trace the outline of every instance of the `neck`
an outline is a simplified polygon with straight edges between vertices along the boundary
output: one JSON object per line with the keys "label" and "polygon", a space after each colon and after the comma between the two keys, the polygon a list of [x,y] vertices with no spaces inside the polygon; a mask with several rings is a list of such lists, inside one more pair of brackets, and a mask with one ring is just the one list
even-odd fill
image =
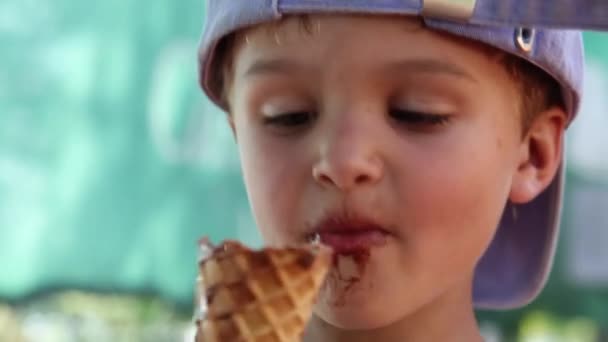
{"label": "neck", "polygon": [[446,293],[438,297],[424,306],[389,325],[372,330],[346,330],[330,325],[314,314],[304,339],[305,342],[313,341],[324,342],[338,342],[347,341],[351,342],[380,341],[448,341],[479,342],[483,341],[479,331],[472,303],[470,286],[463,286],[463,288]]}

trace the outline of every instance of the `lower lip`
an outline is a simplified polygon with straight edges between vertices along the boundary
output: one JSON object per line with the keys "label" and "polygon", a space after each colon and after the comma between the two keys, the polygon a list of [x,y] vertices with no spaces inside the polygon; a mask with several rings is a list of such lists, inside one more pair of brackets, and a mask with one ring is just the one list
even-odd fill
{"label": "lower lip", "polygon": [[387,242],[388,235],[385,231],[379,230],[366,230],[362,231],[336,232],[319,232],[320,241],[324,244],[330,247],[337,253],[346,253],[357,250],[366,249],[373,247],[379,247],[385,245]]}

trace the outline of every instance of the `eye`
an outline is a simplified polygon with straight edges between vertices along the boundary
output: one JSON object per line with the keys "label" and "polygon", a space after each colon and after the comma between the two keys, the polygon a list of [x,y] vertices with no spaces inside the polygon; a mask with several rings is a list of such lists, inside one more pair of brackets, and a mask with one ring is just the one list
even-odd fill
{"label": "eye", "polygon": [[389,110],[389,115],[395,120],[401,123],[415,127],[422,127],[429,126],[427,127],[439,126],[443,125],[449,122],[450,116],[442,114],[434,114],[421,112],[417,111],[394,108]]}
{"label": "eye", "polygon": [[288,131],[297,129],[305,127],[310,124],[311,124],[315,117],[314,113],[305,111],[301,111],[299,112],[290,112],[264,117],[263,121],[264,125],[273,127],[281,130]]}

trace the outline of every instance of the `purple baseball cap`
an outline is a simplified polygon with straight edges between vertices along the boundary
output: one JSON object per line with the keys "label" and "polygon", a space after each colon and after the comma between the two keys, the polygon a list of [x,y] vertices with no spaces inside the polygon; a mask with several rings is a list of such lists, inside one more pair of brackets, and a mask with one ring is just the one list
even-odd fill
{"label": "purple baseball cap", "polygon": [[[547,72],[561,85],[565,108],[571,122],[578,112],[582,91],[584,59],[581,31],[562,29],[569,26],[567,21],[560,21],[559,16],[543,17],[540,13],[562,13],[564,11],[550,12],[541,6],[530,6],[523,0],[295,0],[208,0],[205,25],[199,49],[199,75],[202,88],[208,97],[222,109],[227,110],[219,99],[219,94],[212,70],[217,45],[223,38],[239,29],[277,20],[286,15],[325,13],[352,13],[421,16],[427,27],[484,43],[526,60]],[[476,307],[486,309],[506,309],[524,306],[536,297],[547,281],[555,252],[559,229],[564,185],[564,159],[562,155],[562,165],[549,187],[533,201],[513,208],[508,203],[494,239],[477,266],[475,274],[473,299]],[[557,0],[562,3],[574,6],[575,2],[570,0]],[[538,24],[534,24],[534,18],[538,18]]]}

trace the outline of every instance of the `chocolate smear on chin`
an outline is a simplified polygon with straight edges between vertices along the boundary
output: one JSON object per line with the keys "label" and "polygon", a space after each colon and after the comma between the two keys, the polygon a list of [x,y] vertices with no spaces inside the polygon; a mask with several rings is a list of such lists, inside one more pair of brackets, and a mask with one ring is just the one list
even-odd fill
{"label": "chocolate smear on chin", "polygon": [[333,254],[333,267],[327,280],[327,286],[334,297],[330,302],[333,306],[340,307],[347,305],[348,296],[354,287],[360,282],[364,275],[370,258],[370,249],[366,248],[360,248]]}

